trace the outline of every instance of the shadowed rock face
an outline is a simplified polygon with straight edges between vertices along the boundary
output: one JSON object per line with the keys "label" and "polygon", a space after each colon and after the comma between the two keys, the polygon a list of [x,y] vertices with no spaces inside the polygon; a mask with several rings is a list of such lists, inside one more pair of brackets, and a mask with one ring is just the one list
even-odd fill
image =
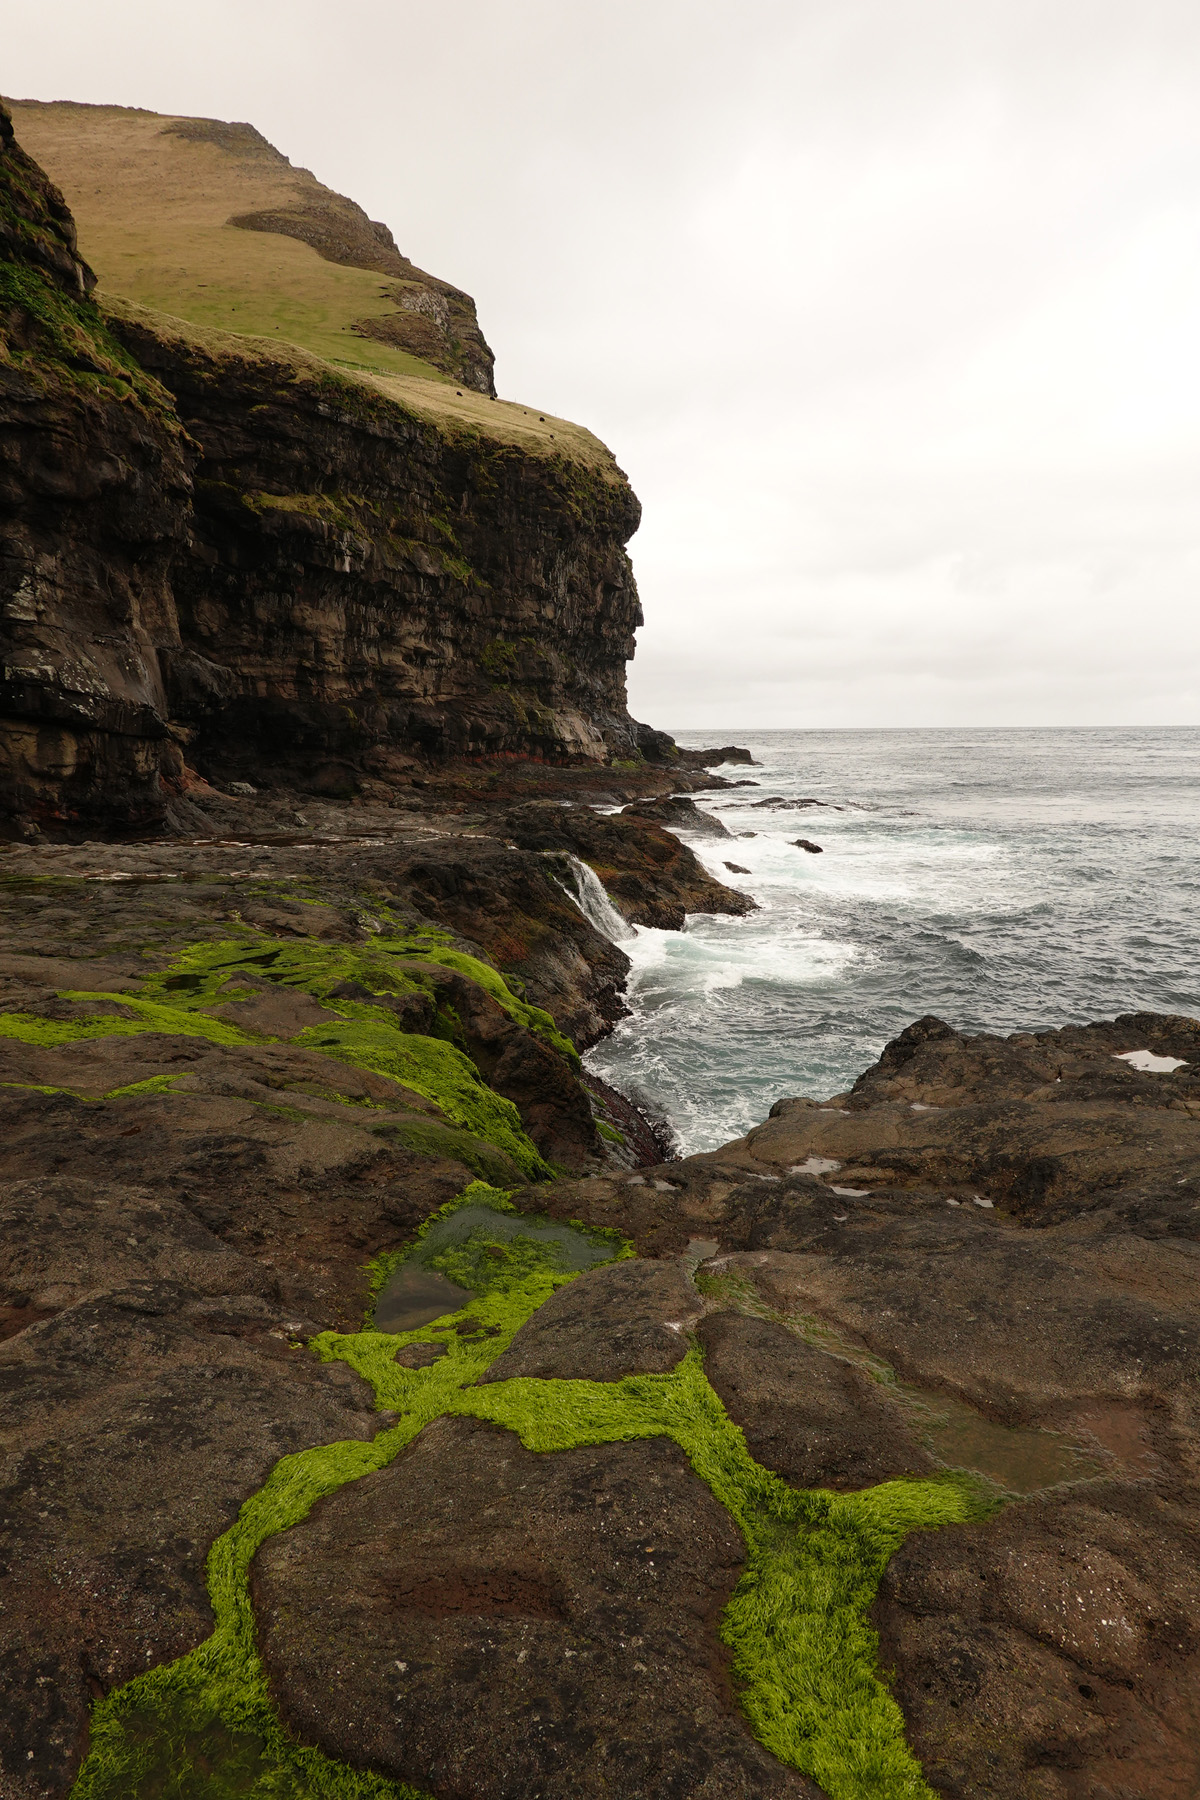
{"label": "shadowed rock face", "polygon": [[[6,673],[0,693],[0,802],[11,831],[31,819],[46,830],[160,829],[169,803],[203,775],[260,782],[300,777],[316,790],[347,797],[366,779],[390,779],[407,758],[494,754],[595,762],[671,753],[671,742],[628,718],[624,675],[641,609],[625,547],[640,507],[612,458],[592,439],[530,446],[478,422],[418,412],[372,384],[289,347],[193,329],[114,303],[104,315],[85,294],[93,279],[75,254],[72,218],[58,193],[16,143],[6,114],[0,139],[0,267],[7,297],[0,323],[0,440],[6,473],[0,489],[0,584]],[[406,266],[397,314],[369,328],[457,332],[451,313],[467,298]],[[403,263],[380,239],[377,253]]]}
{"label": "shadowed rock face", "polygon": [[528,455],[479,431],[455,436],[320,364],[300,378],[288,358],[241,352],[232,338],[216,349],[135,316],[119,327],[133,352],[167,386],[199,452],[193,541],[173,569],[183,651],[172,665],[170,706],[192,733],[196,766],[223,776],[307,765],[337,791],[340,764],[386,772],[388,746],[433,754],[515,752],[598,760],[635,746],[625,707],[624,675],[640,607],[624,544],[638,522],[639,508],[619,470]]}
{"label": "shadowed rock face", "polygon": [[87,816],[100,825],[153,826],[163,814],[160,778],[183,767],[168,737],[158,646],[178,641],[169,566],[185,532],[190,490],[188,449],[167,395],[143,375],[110,336],[90,295],[95,278],[76,253],[74,223],[60,194],[16,142],[7,113],[0,106],[0,651],[0,818],[52,822],[57,815]]}

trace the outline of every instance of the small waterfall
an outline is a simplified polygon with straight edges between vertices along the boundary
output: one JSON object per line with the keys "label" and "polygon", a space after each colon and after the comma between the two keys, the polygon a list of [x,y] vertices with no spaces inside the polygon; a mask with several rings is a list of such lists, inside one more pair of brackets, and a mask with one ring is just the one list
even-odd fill
{"label": "small waterfall", "polygon": [[573,855],[568,855],[571,876],[560,884],[594,928],[614,943],[628,941],[637,936],[637,929],[627,921],[613,904],[595,872],[585,863]]}

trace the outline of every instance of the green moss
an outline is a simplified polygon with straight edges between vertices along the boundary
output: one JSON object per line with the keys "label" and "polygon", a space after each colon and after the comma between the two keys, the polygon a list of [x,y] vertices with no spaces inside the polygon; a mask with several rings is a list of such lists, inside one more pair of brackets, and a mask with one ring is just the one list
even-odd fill
{"label": "green moss", "polygon": [[[515,996],[496,969],[420,934],[375,937],[365,946],[332,945],[311,940],[283,942],[246,927],[237,937],[189,945],[168,968],[149,974],[137,994],[64,990],[60,998],[121,1010],[86,1012],[64,1021],[26,1013],[0,1014],[0,1035],[47,1048],[91,1038],[156,1033],[202,1037],[215,1044],[238,1046],[272,1040],[212,1016],[213,1011],[258,990],[238,979],[249,975],[308,993],[332,1008],[328,1022],[303,1030],[296,1041],[331,1058],[382,1076],[432,1100],[454,1126],[482,1141],[483,1148],[466,1158],[461,1140],[451,1154],[489,1178],[509,1179],[511,1170],[488,1157],[487,1145],[501,1152],[526,1177],[539,1180],[555,1173],[525,1133],[517,1107],[487,1086],[469,1056],[449,1038],[462,1035],[456,1019],[443,1017],[444,1038],[406,1032],[396,1014],[374,1000],[412,993],[438,996],[428,965],[450,968],[478,984],[515,1020],[577,1063],[575,1048],[558,1033],[549,1015]],[[351,982],[367,992],[367,1000],[334,997],[334,990]]]}
{"label": "green moss", "polygon": [[174,1084],[182,1078],[177,1075],[162,1074],[106,1091],[103,1097],[107,1100],[151,1094],[169,1093],[174,1091]]}
{"label": "green moss", "polygon": [[[449,968],[475,982],[514,1020],[577,1064],[578,1054],[568,1038],[558,1031],[550,1014],[516,996],[498,970],[470,955],[446,946],[435,932],[380,933],[364,945],[329,944],[312,940],[283,942],[246,927],[238,938],[188,946],[168,970],[150,979],[146,988],[174,994],[186,990],[193,1006],[218,1004],[221,986],[240,970],[307,992],[321,1001],[328,1000],[335,986],[355,981],[376,996],[433,991],[422,964]],[[345,1003],[338,999],[331,1002],[341,1010]]]}
{"label": "green moss", "polygon": [[106,1013],[83,1014],[69,1020],[57,1020],[24,1013],[0,1013],[0,1036],[44,1047],[54,1047],[70,1042],[114,1036],[134,1036],[152,1033],[200,1037],[222,1045],[241,1045],[263,1042],[262,1038],[217,1020],[172,1006],[121,993],[62,990],[59,997],[84,1004],[99,1001],[122,1006],[134,1015],[130,1017]]}
{"label": "green moss", "polygon": [[29,349],[7,341],[0,323],[0,357],[45,388],[53,386],[142,407],[175,434],[182,430],[169,392],[148,375],[114,338],[95,302],[70,295],[38,267],[0,257],[0,322],[19,312],[35,324],[35,342]]}
{"label": "green moss", "polygon": [[515,1171],[506,1158],[470,1133],[431,1122],[413,1121],[388,1121],[372,1128],[374,1135],[396,1141],[421,1154],[460,1162],[480,1179],[500,1186],[513,1179]]}
{"label": "green moss", "polygon": [[517,645],[501,639],[496,639],[486,645],[479,655],[480,666],[496,681],[501,682],[511,680],[515,674],[520,650]]}
{"label": "green moss", "polygon": [[808,1774],[835,1800],[933,1800],[904,1737],[903,1715],[876,1672],[878,1642],[866,1615],[888,1560],[908,1532],[981,1517],[996,1504],[981,1485],[957,1476],[890,1482],[854,1495],[796,1491],[755,1462],[703,1373],[702,1356],[694,1347],[669,1375],[628,1377],[612,1384],[517,1379],[454,1395],[448,1410],[508,1426],[535,1452],[667,1434],[683,1449],[696,1472],[737,1521],[747,1543],[747,1568],[724,1614],[720,1634],[730,1648],[742,1704],[756,1735],[781,1761]]}
{"label": "green moss", "polygon": [[[93,1707],[91,1748],[72,1800],[146,1800],[166,1794],[217,1800],[240,1793],[291,1800],[412,1800],[412,1791],[371,1774],[340,1767],[289,1738],[274,1715],[257,1651],[248,1582],[249,1562],[265,1538],[302,1520],[319,1497],[388,1463],[427,1423],[444,1414],[480,1418],[514,1431],[528,1449],[541,1453],[656,1436],[671,1437],[744,1534],[748,1564],[720,1623],[742,1704],[755,1735],[781,1761],[810,1775],[833,1800],[934,1800],[905,1739],[901,1711],[876,1670],[878,1643],[867,1614],[886,1564],[907,1533],[985,1517],[996,1501],[964,1475],[891,1481],[855,1494],[797,1491],[755,1461],[704,1374],[702,1355],[694,1345],[669,1374],[633,1376],[609,1383],[518,1378],[479,1387],[478,1380],[536,1308],[574,1274],[528,1233],[475,1228],[450,1244],[444,1227],[468,1207],[512,1218],[516,1211],[507,1195],[477,1182],[424,1223],[412,1246],[370,1264],[372,1293],[377,1295],[399,1261],[411,1256],[478,1286],[475,1297],[457,1312],[408,1333],[322,1333],[309,1347],[324,1360],[342,1360],[372,1384],[378,1404],[400,1417],[374,1440],[323,1446],[282,1460],[210,1553],[207,1572],[216,1628],[192,1655],[140,1677]],[[437,1343],[445,1353],[427,1369],[407,1369],[393,1360],[401,1344]],[[609,1232],[604,1248],[629,1250]]]}
{"label": "green moss", "polygon": [[[322,1334],[311,1346],[323,1360],[343,1360],[373,1383],[380,1404],[400,1414],[398,1423],[368,1443],[347,1440],[283,1458],[210,1551],[205,1573],[216,1626],[211,1636],[191,1654],[137,1678],[93,1705],[89,1753],[72,1791],[72,1800],[226,1800],[248,1795],[274,1800],[421,1800],[413,1789],[366,1771],[347,1768],[289,1737],[274,1712],[257,1646],[249,1590],[249,1567],[265,1539],[303,1520],[317,1500],[358,1477],[386,1466],[429,1422],[445,1413],[458,1389],[476,1382],[532,1312],[572,1274],[557,1271],[545,1260],[454,1314],[410,1333]],[[426,1223],[426,1230],[467,1204],[514,1212],[505,1194],[477,1183]],[[431,1368],[410,1371],[394,1364],[396,1349],[411,1342],[440,1342],[446,1352]],[[378,1258],[372,1274],[380,1286],[390,1269]],[[477,1324],[478,1336],[458,1332],[456,1324]]]}
{"label": "green moss", "polygon": [[626,1143],[625,1137],[619,1130],[602,1120],[596,1118],[594,1122],[597,1131],[604,1139],[622,1146]]}
{"label": "green moss", "polygon": [[347,497],[315,493],[296,493],[280,495],[257,491],[240,492],[239,499],[248,509],[260,515],[273,512],[284,513],[310,518],[316,522],[346,532],[359,529],[359,521]]}
{"label": "green moss", "polygon": [[546,1177],[554,1173],[525,1134],[516,1106],[487,1087],[470,1060],[453,1045],[440,1039],[399,1032],[387,1015],[371,1017],[373,1009],[350,1003],[345,1009],[360,1016],[307,1029],[297,1039],[301,1044],[398,1082],[434,1101],[448,1118],[503,1151],[530,1178]]}

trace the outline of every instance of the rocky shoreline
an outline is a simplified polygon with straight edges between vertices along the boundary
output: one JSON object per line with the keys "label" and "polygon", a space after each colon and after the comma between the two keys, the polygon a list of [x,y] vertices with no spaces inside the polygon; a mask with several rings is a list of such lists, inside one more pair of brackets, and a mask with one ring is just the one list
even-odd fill
{"label": "rocky shoreline", "polygon": [[[810,1797],[814,1800],[1189,1800],[1200,1789],[1199,1022],[1151,1014],[1000,1039],[917,1020],[841,1096],[784,1098],[745,1139],[680,1159],[663,1125],[590,1074],[581,1058],[625,1013],[620,919],[666,929],[754,903],[710,876],[679,836],[745,750],[684,751],[627,715],[623,679],[638,603],[624,549],[637,504],[610,455],[584,432],[491,400],[484,344],[468,397],[427,380],[398,395],[301,354],[95,302],[68,206],[0,118],[5,676],[0,698],[0,1422],[0,1800],[474,1800]],[[262,159],[250,128],[144,116],[138,141]],[[249,228],[356,255],[297,217],[259,210]],[[369,228],[337,195],[339,230]]]}
{"label": "rocky shoreline", "polygon": [[[658,872],[646,906],[695,908],[689,853],[643,813],[597,814],[567,797],[584,776],[528,765],[484,802],[473,767],[428,776],[397,811],[290,796],[199,795],[209,840],[10,846],[3,859],[3,1356],[9,1438],[0,1666],[6,1794],[37,1800],[70,1792],[88,1745],[89,1705],[206,1641],[213,1625],[204,1558],[284,1459],[319,1443],[370,1443],[404,1414],[398,1396],[300,1348],[369,1318],[374,1268],[473,1183],[506,1193],[523,1212],[617,1234],[639,1258],[579,1276],[520,1329],[488,1380],[615,1383],[675,1369],[689,1342],[755,1463],[796,1493],[877,1493],[961,1471],[980,1519],[899,1538],[862,1626],[880,1641],[861,1677],[892,1696],[931,1791],[952,1795],[1184,1794],[1196,1768],[1196,1389],[1200,1025],[1155,1015],[1008,1039],[966,1038],[933,1019],[911,1026],[845,1096],[785,1101],[746,1140],[674,1161],[579,1070],[571,1045],[594,1041],[620,1009],[625,958],[587,922],[561,882],[562,859],[601,825],[605,857]],[[254,1604],[273,1706],[302,1743],[428,1793],[495,1795],[588,1793],[856,1792],[816,1762],[760,1761],[723,1625],[747,1567],[681,1447],[654,1436],[548,1455],[502,1449],[502,1425],[428,1423],[421,1452],[333,1494],[252,1563]],[[496,1718],[498,1670],[533,1621],[541,1648],[509,1710],[545,1706],[546,1731],[518,1754]],[[599,1494],[624,1495],[611,1518],[657,1545],[650,1588],[625,1540],[588,1536]],[[403,1707],[351,1643],[377,1644],[422,1672]],[[504,1492],[515,1481],[523,1512],[465,1499],[470,1528],[439,1524],[439,1495]],[[655,1703],[641,1711],[616,1665],[636,1639]],[[669,785],[648,772],[624,784],[608,772],[607,802]],[[591,1773],[582,1740],[609,1743],[608,1774]],[[684,1722],[703,1715],[702,1754],[683,1753]],[[441,1046],[430,1064],[393,1060],[412,1043]],[[929,1792],[891,1775],[863,1792]],[[411,1588],[418,1541],[422,1599],[383,1599]]]}

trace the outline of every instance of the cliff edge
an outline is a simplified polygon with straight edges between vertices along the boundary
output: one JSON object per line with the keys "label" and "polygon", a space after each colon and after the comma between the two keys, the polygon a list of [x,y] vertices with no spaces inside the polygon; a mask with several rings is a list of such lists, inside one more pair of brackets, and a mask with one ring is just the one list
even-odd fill
{"label": "cliff edge", "polygon": [[[89,236],[112,261],[100,288],[78,253],[71,208],[4,123],[0,152],[0,202],[5,220],[0,360],[5,479],[0,504],[4,671],[0,718],[5,817],[53,832],[156,830],[197,775],[265,784],[278,777],[343,795],[407,759],[491,754],[601,763],[670,753],[670,741],[629,720],[624,677],[641,611],[625,544],[639,522],[639,504],[608,450],[579,426],[490,396],[490,375],[458,387],[435,367],[365,337],[359,363],[306,348],[303,316],[292,331],[227,330],[184,315],[203,284],[162,288],[170,253],[225,280],[221,305],[255,270],[231,266],[229,245],[268,246],[280,269],[258,271],[260,305],[283,305],[296,258],[309,279],[379,279],[346,258],[400,256],[374,225],[244,128],[108,108],[22,104],[17,111],[48,161],[90,208]],[[121,274],[138,247],[147,182],[165,201],[164,241],[139,286]],[[137,303],[148,291],[170,314]]]}

